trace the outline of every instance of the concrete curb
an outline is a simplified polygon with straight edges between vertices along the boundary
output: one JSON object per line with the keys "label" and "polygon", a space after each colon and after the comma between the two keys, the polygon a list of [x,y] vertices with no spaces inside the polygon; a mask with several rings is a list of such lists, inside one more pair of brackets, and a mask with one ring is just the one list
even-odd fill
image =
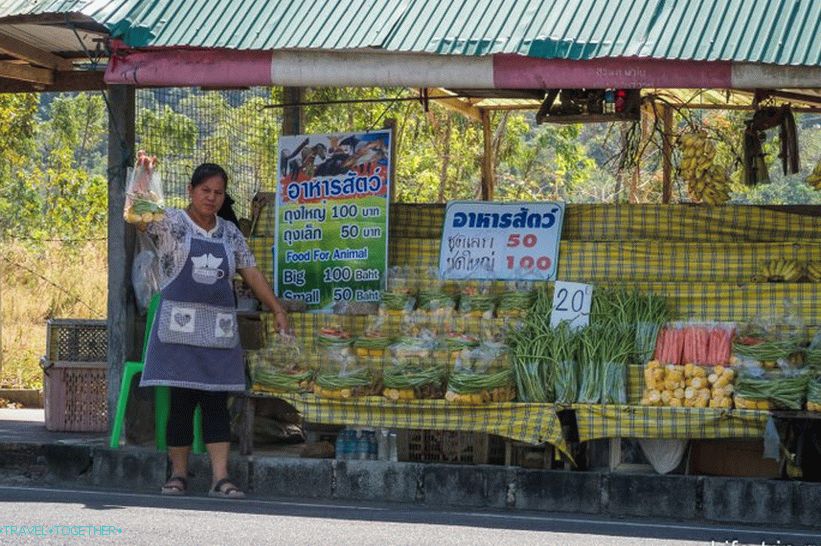
{"label": "concrete curb", "polygon": [[[454,465],[273,457],[233,456],[230,465],[231,476],[255,497],[298,497],[396,502],[432,506],[481,507],[604,515],[618,517],[650,516],[687,521],[705,521],[814,528],[821,528],[821,483],[699,476],[664,476],[640,474],[613,474],[523,469],[515,467]],[[112,449],[91,446],[8,444],[0,446],[1,467],[46,466],[48,482],[66,485],[84,485],[123,490],[156,491],[165,479],[168,466],[166,455],[147,448]],[[194,494],[206,493],[210,481],[209,465],[206,456],[192,456],[190,486]]]}

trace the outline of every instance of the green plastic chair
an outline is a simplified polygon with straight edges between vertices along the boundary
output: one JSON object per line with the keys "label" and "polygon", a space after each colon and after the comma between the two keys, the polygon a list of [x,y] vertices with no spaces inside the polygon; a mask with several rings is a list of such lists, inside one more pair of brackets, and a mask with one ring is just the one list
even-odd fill
{"label": "green plastic chair", "polygon": [[[160,293],[153,295],[147,310],[147,319],[142,351],[142,362],[128,361],[124,363],[123,373],[116,411],[109,444],[110,448],[117,449],[124,424],[125,414],[132,381],[136,375],[143,372],[150,334],[160,301]],[[170,409],[170,387],[155,387],[155,445],[158,451],[167,451],[166,431]],[[202,420],[201,409],[198,405],[195,411],[193,424],[194,432],[193,452],[200,454],[206,451],[202,435]]]}

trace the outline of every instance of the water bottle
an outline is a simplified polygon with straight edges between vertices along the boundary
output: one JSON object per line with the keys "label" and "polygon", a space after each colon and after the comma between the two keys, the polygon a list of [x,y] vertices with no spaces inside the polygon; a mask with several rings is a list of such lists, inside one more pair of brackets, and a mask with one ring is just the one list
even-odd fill
{"label": "water bottle", "polygon": [[368,431],[368,444],[369,448],[368,455],[368,460],[377,460],[378,456],[378,446],[377,431]]}
{"label": "water bottle", "polygon": [[353,445],[351,439],[351,431],[347,429],[344,429],[338,433],[336,444],[336,459],[341,460],[351,459]]}
{"label": "water bottle", "polygon": [[396,433],[390,432],[388,439],[388,460],[392,462],[398,462],[397,445],[397,437]]}
{"label": "water bottle", "polygon": [[377,434],[378,434],[377,441],[378,439],[377,455],[377,459],[383,461],[387,461],[389,458],[389,431],[384,429],[380,429]]}
{"label": "water bottle", "polygon": [[356,431],[356,441],[355,454],[354,459],[363,460],[367,460],[369,456],[370,449],[368,435],[368,431],[360,429]]}

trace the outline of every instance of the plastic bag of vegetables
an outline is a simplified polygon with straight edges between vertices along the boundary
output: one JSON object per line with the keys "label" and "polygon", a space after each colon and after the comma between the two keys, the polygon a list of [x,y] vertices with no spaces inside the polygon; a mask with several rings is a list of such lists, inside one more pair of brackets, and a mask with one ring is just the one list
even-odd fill
{"label": "plastic bag of vegetables", "polygon": [[445,397],[450,402],[474,404],[480,404],[492,402],[507,402],[516,398],[513,373],[509,361],[509,352],[507,346],[498,342],[485,341],[477,347],[468,351],[462,351],[448,380],[448,387]]}
{"label": "plastic bag of vegetables", "polygon": [[492,287],[492,283],[487,281],[469,281],[462,285],[459,301],[459,312],[464,316],[489,319],[493,317],[496,299],[493,293]]}
{"label": "plastic bag of vegetables", "polygon": [[818,370],[816,371],[821,371],[821,331],[817,331],[805,353],[804,361],[806,366]]}
{"label": "plastic bag of vegetables", "polygon": [[440,398],[444,395],[444,383],[447,370],[443,364],[434,360],[433,351],[437,341],[429,335],[424,337],[412,338],[403,338],[397,343],[390,346],[391,361],[387,363],[383,372],[383,379],[384,389],[382,395],[393,400],[431,399]]}
{"label": "plastic bag of vegetables", "polygon": [[392,342],[391,338],[383,333],[383,317],[379,315],[373,323],[368,326],[362,336],[359,336],[353,343],[354,350],[358,358],[382,359],[386,354],[386,350]]}
{"label": "plastic bag of vegetables", "polygon": [[[803,327],[800,320],[789,316],[767,319],[758,318],[740,327],[732,345],[733,353],[740,363],[750,367],[760,366],[766,369],[784,368],[797,366],[801,364],[800,354],[801,339]],[[779,329],[778,324],[789,325],[787,330]]]}
{"label": "plastic bag of vegetables", "polygon": [[273,339],[273,345],[267,348],[247,353],[248,365],[253,391],[279,393],[308,392],[313,390],[313,382],[315,370],[310,367],[295,337],[279,334]]}
{"label": "plastic bag of vegetables", "polygon": [[127,176],[125,204],[123,214],[125,221],[132,224],[147,223],[161,220],[164,216],[164,204],[162,182],[159,174],[155,169],[157,162],[156,157],[149,157],[141,153],[138,157],[136,166],[128,171]]}
{"label": "plastic bag of vegetables", "polygon": [[338,347],[333,350],[326,350],[320,363],[320,367],[316,377],[314,392],[317,396],[336,399],[344,399],[381,394],[382,389],[378,376],[373,368],[358,361],[349,347]]}
{"label": "plastic bag of vegetables", "polygon": [[452,331],[438,339],[434,352],[434,357],[439,363],[444,364],[451,368],[455,365],[462,352],[466,350],[469,351],[479,346],[480,342],[476,337],[464,333]]}
{"label": "plastic bag of vegetables", "polygon": [[739,375],[734,388],[734,398],[735,406],[740,409],[778,409],[799,410],[803,408],[807,394],[810,375],[801,370],[775,371],[764,372],[761,368],[746,367]]}
{"label": "plastic bag of vegetables", "polygon": [[807,395],[807,402],[806,406],[808,411],[817,412],[821,412],[821,376],[815,376],[808,382]]}
{"label": "plastic bag of vegetables", "polygon": [[511,285],[503,292],[499,295],[496,309],[496,313],[499,318],[520,318],[524,317],[532,306],[536,298],[536,294],[533,288],[533,283],[529,281],[517,281]]}
{"label": "plastic bag of vegetables", "polygon": [[416,302],[410,280],[410,275],[406,268],[398,266],[394,266],[389,269],[388,274],[386,290],[382,291],[379,311],[381,315],[401,316],[412,311]]}

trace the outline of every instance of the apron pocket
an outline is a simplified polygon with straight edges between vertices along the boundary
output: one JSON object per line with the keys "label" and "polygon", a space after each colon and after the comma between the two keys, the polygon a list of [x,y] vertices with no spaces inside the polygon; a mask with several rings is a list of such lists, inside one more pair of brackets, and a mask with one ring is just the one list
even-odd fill
{"label": "apron pocket", "polygon": [[235,309],[212,306],[204,304],[163,300],[160,309],[157,334],[160,341],[164,343],[187,345],[200,347],[228,349],[237,346],[239,340],[236,313]]}

